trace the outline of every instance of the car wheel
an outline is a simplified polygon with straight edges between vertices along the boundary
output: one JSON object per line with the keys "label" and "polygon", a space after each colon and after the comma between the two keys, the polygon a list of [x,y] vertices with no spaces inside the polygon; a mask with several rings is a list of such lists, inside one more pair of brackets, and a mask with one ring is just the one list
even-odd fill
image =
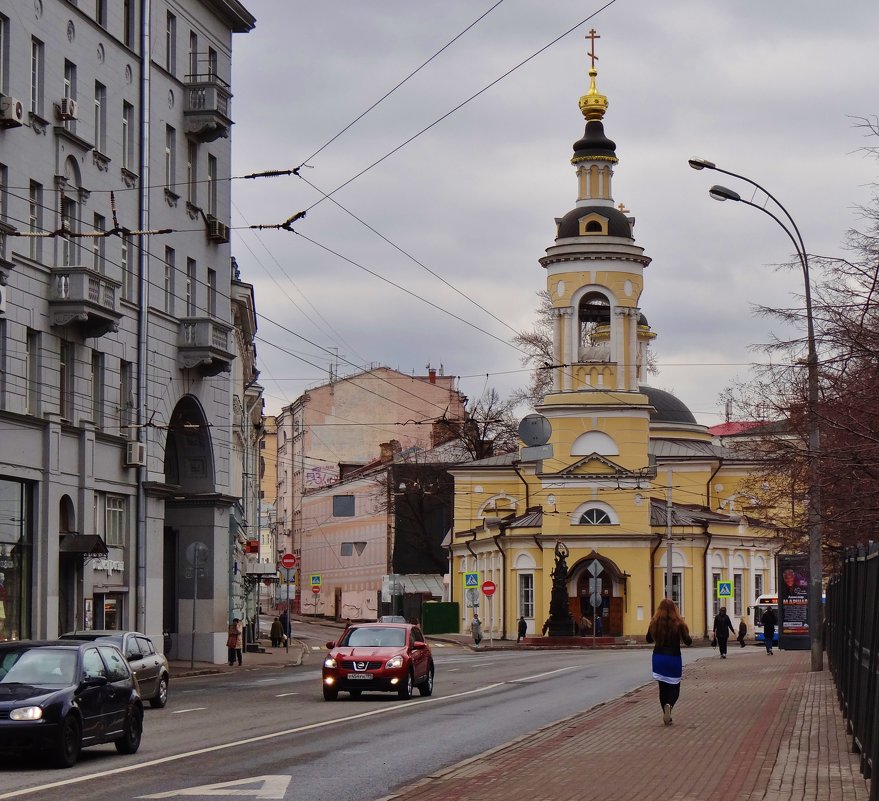
{"label": "car wheel", "polygon": [[338,697],[338,691],[336,688],[325,685],[323,687],[323,697],[325,701],[336,701]]}
{"label": "car wheel", "polygon": [[428,697],[432,695],[434,683],[434,668],[432,664],[429,669],[426,677],[423,683],[419,685],[419,691],[421,696]]}
{"label": "car wheel", "polygon": [[76,764],[82,747],[82,741],[81,726],[78,719],[73,715],[68,715],[61,723],[59,734],[51,761],[54,766],[60,768],[70,768]]}
{"label": "car wheel", "polygon": [[150,705],[154,708],[164,708],[167,702],[169,679],[168,674],[162,674],[159,681],[157,691],[154,697],[150,699]]}
{"label": "car wheel", "polygon": [[350,690],[349,693],[350,697],[354,698],[358,698],[361,696],[362,692],[361,690],[355,690]]}
{"label": "car wheel", "polygon": [[115,741],[115,746],[119,754],[133,754],[137,752],[141,742],[143,727],[143,710],[139,707],[134,707],[129,712],[126,718],[123,736]]}
{"label": "car wheel", "polygon": [[405,681],[399,686],[398,695],[400,699],[407,699],[411,698],[414,684],[413,675],[411,670],[407,673]]}

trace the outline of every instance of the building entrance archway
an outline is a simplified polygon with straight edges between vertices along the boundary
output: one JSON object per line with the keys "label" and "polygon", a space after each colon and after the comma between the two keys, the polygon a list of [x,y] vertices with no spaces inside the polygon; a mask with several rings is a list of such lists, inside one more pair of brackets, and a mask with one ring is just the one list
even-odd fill
{"label": "building entrance archway", "polygon": [[572,615],[578,621],[585,617],[586,625],[581,627],[581,632],[592,635],[592,620],[596,621],[595,635],[602,636],[619,637],[623,635],[623,615],[625,599],[625,575],[613,561],[593,551],[572,567],[571,572],[576,590],[576,595],[570,599]]}

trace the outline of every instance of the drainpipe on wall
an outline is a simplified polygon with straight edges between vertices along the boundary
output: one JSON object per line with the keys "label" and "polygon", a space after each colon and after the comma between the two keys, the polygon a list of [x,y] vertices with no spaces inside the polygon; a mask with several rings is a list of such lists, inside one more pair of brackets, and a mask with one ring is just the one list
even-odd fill
{"label": "drainpipe on wall", "polygon": [[[137,439],[144,444],[144,465],[137,468],[136,523],[136,625],[138,630],[147,633],[146,598],[147,569],[146,500],[143,485],[148,476],[149,438],[146,427],[146,381],[148,350],[148,259],[144,235],[139,235],[138,257],[139,291],[137,363]],[[151,37],[151,0],[141,0],[141,41],[140,64],[141,76],[139,97],[140,113],[140,174],[138,224],[139,230],[149,230],[150,145]],[[164,629],[164,617],[161,624]]]}
{"label": "drainpipe on wall", "polygon": [[501,572],[502,580],[501,605],[501,639],[506,639],[506,620],[507,598],[507,576],[506,553],[499,543],[499,538],[505,535],[506,530],[506,526],[501,525],[499,534],[493,536],[493,540],[502,557],[502,568]]}
{"label": "drainpipe on wall", "polygon": [[710,578],[708,562],[708,553],[712,540],[712,536],[709,532],[707,523],[703,523],[703,529],[707,539],[703,556],[705,581],[703,585],[703,591],[705,594],[704,603],[704,607],[706,615],[704,636],[708,640],[708,619],[709,613],[708,608],[708,604],[710,597]]}
{"label": "drainpipe on wall", "polygon": [[655,612],[655,555],[662,543],[662,537],[658,538],[656,546],[651,549],[650,556],[650,580],[649,584],[650,588],[651,610],[650,614],[651,620]]}
{"label": "drainpipe on wall", "polygon": [[521,480],[525,487],[525,508],[526,512],[530,507],[530,503],[529,486],[527,482],[522,475],[518,468],[518,464],[521,462],[513,462],[511,466],[518,477]]}
{"label": "drainpipe on wall", "polygon": [[723,460],[721,457],[716,468],[713,472],[706,483],[706,508],[711,512],[711,483],[723,465]]}

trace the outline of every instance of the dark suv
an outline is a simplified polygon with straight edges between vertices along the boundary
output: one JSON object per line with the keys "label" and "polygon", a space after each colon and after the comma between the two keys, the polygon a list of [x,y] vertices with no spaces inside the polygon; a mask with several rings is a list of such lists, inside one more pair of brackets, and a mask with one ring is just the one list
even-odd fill
{"label": "dark suv", "polygon": [[339,690],[347,691],[352,697],[359,697],[363,691],[396,692],[400,698],[409,699],[416,685],[423,696],[430,696],[433,691],[435,669],[431,651],[418,627],[410,624],[384,623],[364,623],[350,625],[343,633],[339,642],[327,642],[329,652],[323,663],[322,678],[324,699],[330,701],[337,700]]}

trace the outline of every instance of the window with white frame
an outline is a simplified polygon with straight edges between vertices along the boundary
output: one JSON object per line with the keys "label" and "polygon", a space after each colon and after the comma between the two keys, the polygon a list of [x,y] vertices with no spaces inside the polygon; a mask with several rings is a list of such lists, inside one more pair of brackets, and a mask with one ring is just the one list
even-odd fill
{"label": "window with white frame", "polygon": [[189,70],[190,76],[195,77],[198,73],[198,37],[196,31],[190,31],[189,42]]}
{"label": "window with white frame", "polygon": [[195,316],[196,312],[196,273],[197,267],[195,259],[187,258],[185,285],[185,293],[186,315],[190,317]]}
{"label": "window with white frame", "polygon": [[733,577],[733,615],[740,618],[743,613],[743,605],[742,601],[744,592],[744,588],[743,575],[740,573],[735,573]]}
{"label": "window with white frame", "polygon": [[62,418],[68,421],[73,421],[74,397],[74,343],[61,339],[59,349],[59,411]]}
{"label": "window with white frame", "polygon": [[163,288],[164,297],[163,308],[166,313],[173,314],[174,280],[174,275],[176,254],[174,248],[166,247],[165,254]]}
{"label": "window with white frame", "polygon": [[[32,232],[43,232],[43,188],[41,184],[34,181],[30,181],[29,194],[29,230]],[[38,237],[29,237],[29,254],[30,258],[36,261],[40,261],[42,257],[42,238]]]}
{"label": "window with white frame", "polygon": [[683,599],[683,572],[673,570],[671,578],[672,578],[671,595],[672,599],[677,606],[682,616],[684,614]]}
{"label": "window with white frame", "polygon": [[217,217],[217,158],[208,154],[207,193],[207,214]]}
{"label": "window with white frame", "polygon": [[106,133],[106,106],[107,92],[106,87],[102,84],[96,81],[94,92],[95,92],[94,101],[94,142],[95,148],[99,153],[106,154],[107,138]]}
{"label": "window with white frame", "polygon": [[121,252],[120,253],[120,263],[122,271],[122,279],[123,281],[121,289],[122,298],[129,301],[136,301],[136,288],[134,266],[132,259],[133,255],[130,235],[123,234],[119,236]]}
{"label": "window with white frame", "polygon": [[192,140],[187,140],[187,155],[186,172],[187,194],[187,201],[193,205],[197,205],[197,167],[198,143]]}
{"label": "window with white frame", "polygon": [[122,121],[122,167],[131,172],[135,172],[134,127],[134,106],[127,102],[123,102]]}
{"label": "window with white frame", "polygon": [[[64,65],[64,91],[63,98],[75,102],[78,96],[77,81],[77,65],[66,59]],[[65,119],[62,124],[65,128],[73,133],[76,133],[76,119]]]}
{"label": "window with white frame", "polygon": [[175,162],[176,140],[176,130],[171,126],[167,124],[165,134],[164,163],[164,175],[165,189],[169,191],[173,192],[175,188]]}
{"label": "window with white frame", "polygon": [[215,317],[217,313],[217,274],[215,270],[209,268],[207,272],[207,291],[208,295],[207,302],[207,312],[210,317]]}
{"label": "window with white frame", "polygon": [[105,379],[104,374],[104,354],[97,351],[93,351],[92,356],[91,370],[92,406],[92,415],[94,424],[97,429],[103,429]]}
{"label": "window with white frame", "polygon": [[166,15],[166,27],[165,34],[166,56],[165,66],[168,72],[174,75],[176,68],[176,28],[177,20],[175,15],[169,11]]}
{"label": "window with white frame", "polygon": [[127,539],[127,525],[126,500],[125,496],[105,495],[105,542],[108,546],[125,547]]}
{"label": "window with white frame", "polygon": [[43,42],[32,36],[31,46],[30,112],[38,116],[42,116],[43,104],[44,68],[44,61],[45,55]]}
{"label": "window with white frame", "polygon": [[9,29],[9,22],[7,17],[0,15],[0,92],[8,93],[7,79],[8,71]]}
{"label": "window with white frame", "polygon": [[[92,236],[93,268],[96,272],[105,273],[105,253],[106,237],[102,236]],[[106,220],[102,215],[94,214],[94,232],[104,232],[106,229]]]}
{"label": "window with white frame", "polygon": [[96,8],[95,19],[97,24],[105,28],[107,27],[107,0],[96,0]]}
{"label": "window with white frame", "polygon": [[123,41],[126,47],[133,48],[135,43],[135,4],[136,0],[123,0]]}
{"label": "window with white frame", "polygon": [[764,577],[762,573],[758,571],[754,573],[754,585],[755,599],[764,593]]}
{"label": "window with white frame", "polygon": [[519,613],[520,617],[530,618],[534,618],[534,575],[531,573],[520,573],[518,576],[518,599]]}
{"label": "window with white frame", "polygon": [[721,572],[712,572],[712,578],[711,593],[713,609],[713,615],[718,615],[721,604],[720,600],[717,596],[717,585],[721,580]]}
{"label": "window with white frame", "polygon": [[610,516],[605,510],[598,508],[592,508],[586,510],[581,516],[579,522],[582,525],[610,525],[612,522]]}
{"label": "window with white frame", "polygon": [[[77,233],[79,229],[77,216],[78,212],[76,202],[73,198],[65,196],[62,200],[61,209],[61,229],[73,233]],[[75,266],[78,255],[78,246],[72,238],[62,236],[62,266]]]}

